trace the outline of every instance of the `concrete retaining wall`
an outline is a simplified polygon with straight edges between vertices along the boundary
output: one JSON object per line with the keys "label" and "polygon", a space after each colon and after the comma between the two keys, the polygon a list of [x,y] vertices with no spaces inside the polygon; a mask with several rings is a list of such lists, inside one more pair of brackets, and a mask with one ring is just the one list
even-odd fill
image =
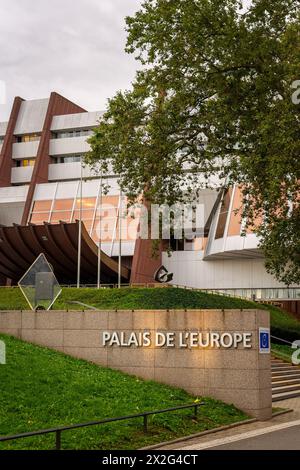
{"label": "concrete retaining wall", "polygon": [[[252,310],[210,310],[170,311],[161,310],[157,311],[102,311],[68,312],[62,311],[38,312],[18,311],[0,312],[0,332],[11,335],[26,341],[58,350],[72,356],[90,361],[106,367],[114,368],[147,379],[154,380],[182,388],[195,395],[213,397],[235,405],[249,414],[260,419],[267,419],[271,417],[271,377],[270,354],[259,354],[258,339],[258,327],[269,327],[269,315],[268,311]],[[252,349],[244,349],[240,344],[237,349],[193,348],[180,348],[176,345],[172,348],[151,346],[139,348],[134,346],[128,347],[104,347],[102,343],[102,335],[104,331],[142,332],[146,330],[154,334],[158,331],[164,332],[168,331],[177,332],[187,331],[248,332],[252,333]]]}

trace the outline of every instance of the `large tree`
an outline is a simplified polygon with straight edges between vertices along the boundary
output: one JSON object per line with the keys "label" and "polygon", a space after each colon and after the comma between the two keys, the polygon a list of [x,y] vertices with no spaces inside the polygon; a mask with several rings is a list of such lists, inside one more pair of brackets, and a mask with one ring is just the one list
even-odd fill
{"label": "large tree", "polygon": [[88,164],[98,164],[103,174],[108,173],[112,164],[114,172],[119,175],[122,189],[134,201],[143,193],[149,202],[173,204],[190,194],[193,198],[213,174],[222,174],[226,185],[239,184],[243,191],[243,213],[249,226],[254,224],[266,257],[267,270],[288,284],[300,281],[300,227],[299,194],[300,168],[299,155],[300,105],[292,98],[294,82],[300,78],[300,0],[253,0],[251,6],[244,10],[239,0],[144,0],[140,9],[134,16],[126,19],[128,36],[127,52],[134,54],[142,65],[134,80],[131,90],[117,93],[109,102],[104,118],[90,140],[92,150],[87,159]]}

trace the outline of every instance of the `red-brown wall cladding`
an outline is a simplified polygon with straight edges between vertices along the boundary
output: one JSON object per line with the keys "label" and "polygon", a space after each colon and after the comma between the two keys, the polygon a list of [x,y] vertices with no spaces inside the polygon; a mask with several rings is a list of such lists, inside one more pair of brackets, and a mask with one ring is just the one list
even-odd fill
{"label": "red-brown wall cladding", "polygon": [[86,111],[81,107],[72,102],[55,92],[52,92],[50,98],[47,112],[39,145],[36,161],[24,209],[22,220],[22,225],[26,225],[27,223],[33,198],[36,184],[48,183],[48,166],[50,162],[49,151],[49,147],[51,135],[51,124],[54,116],[81,113]]}
{"label": "red-brown wall cladding", "polygon": [[162,260],[162,252],[164,248],[163,243],[164,242],[160,242],[157,255],[153,254],[153,248],[151,239],[147,240],[143,239],[137,239],[134,254],[131,271],[131,283],[151,283],[155,282],[154,277],[155,271],[161,266]]}
{"label": "red-brown wall cladding", "polygon": [[14,140],[14,131],[16,124],[19,112],[21,105],[24,100],[19,97],[15,97],[12,109],[8,123],[7,131],[4,140],[0,156],[0,187],[4,187],[11,186],[11,181],[12,157],[12,152]]}

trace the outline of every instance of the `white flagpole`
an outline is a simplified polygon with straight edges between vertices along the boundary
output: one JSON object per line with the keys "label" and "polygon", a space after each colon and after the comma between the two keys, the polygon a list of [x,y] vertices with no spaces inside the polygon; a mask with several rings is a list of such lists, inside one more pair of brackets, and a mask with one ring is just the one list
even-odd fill
{"label": "white flagpole", "polygon": [[122,191],[120,188],[120,195],[119,214],[119,253],[118,272],[118,288],[121,288],[121,277],[122,257],[122,242],[121,238],[122,234]]}
{"label": "white flagpole", "polygon": [[102,236],[102,197],[103,191],[102,193],[103,183],[102,174],[101,172],[100,187],[100,195],[99,214],[99,234],[98,253],[98,262],[97,281],[97,288],[100,289],[101,285],[101,256]]}
{"label": "white flagpole", "polygon": [[82,193],[83,187],[82,189],[83,184],[83,180],[82,161],[82,157],[81,155],[80,162],[80,210],[79,221],[78,242],[78,250],[77,271],[77,286],[78,290],[80,287],[81,267],[81,258],[82,238]]}

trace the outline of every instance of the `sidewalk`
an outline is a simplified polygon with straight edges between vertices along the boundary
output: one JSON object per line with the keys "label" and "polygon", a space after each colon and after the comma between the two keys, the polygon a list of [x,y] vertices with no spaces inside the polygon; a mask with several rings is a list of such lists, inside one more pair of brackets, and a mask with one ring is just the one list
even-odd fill
{"label": "sidewalk", "polygon": [[217,439],[223,439],[251,432],[259,431],[266,429],[285,423],[289,423],[295,421],[300,420],[300,397],[299,397],[274,403],[274,407],[285,409],[293,409],[293,411],[276,417],[268,421],[263,422],[259,421],[256,422],[238,426],[238,427],[194,438],[178,443],[166,445],[159,448],[161,450],[197,450],[197,447],[200,447],[206,443],[208,443]]}

